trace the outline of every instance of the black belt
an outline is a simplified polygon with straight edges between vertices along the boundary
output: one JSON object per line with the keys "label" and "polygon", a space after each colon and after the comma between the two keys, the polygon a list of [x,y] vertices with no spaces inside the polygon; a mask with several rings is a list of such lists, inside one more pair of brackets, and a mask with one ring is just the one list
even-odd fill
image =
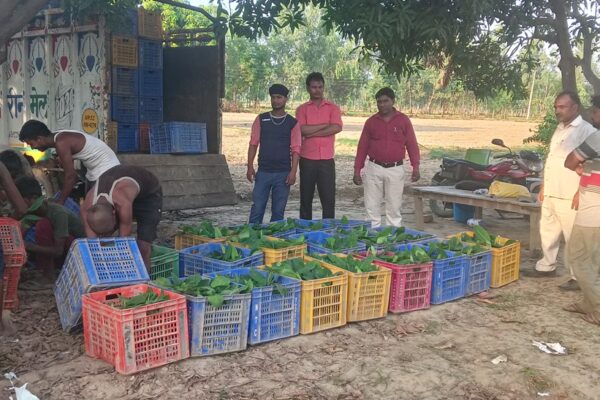
{"label": "black belt", "polygon": [[398,166],[403,165],[403,160],[402,160],[395,162],[388,163],[379,161],[377,160],[372,159],[368,160],[370,161],[385,168],[389,168]]}

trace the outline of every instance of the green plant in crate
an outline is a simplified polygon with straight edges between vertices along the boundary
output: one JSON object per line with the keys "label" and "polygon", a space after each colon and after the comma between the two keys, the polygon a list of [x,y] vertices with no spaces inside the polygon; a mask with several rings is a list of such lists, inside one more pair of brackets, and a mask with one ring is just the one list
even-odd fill
{"label": "green plant in crate", "polygon": [[340,251],[357,247],[359,240],[358,235],[354,234],[348,235],[334,235],[326,239],[324,245],[325,248],[335,251]]}
{"label": "green plant in crate", "polygon": [[250,291],[255,288],[268,287],[272,286],[280,295],[286,295],[288,292],[287,288],[282,285],[278,282],[279,276],[276,275],[269,271],[266,276],[262,274],[254,269],[250,269],[248,275],[240,275],[232,277],[233,281],[238,283],[249,288]]}
{"label": "green plant in crate", "polygon": [[335,274],[328,269],[324,267],[318,262],[314,261],[305,262],[304,260],[298,258],[296,259],[291,259],[276,263],[266,268],[266,270],[280,275],[302,280],[311,280],[332,277],[339,274]]}
{"label": "green plant in crate", "polygon": [[260,231],[253,230],[249,227],[245,227],[236,235],[231,237],[229,241],[236,243],[240,243],[248,247],[254,251],[264,248],[277,249],[281,249],[300,245],[306,243],[303,235],[294,239],[272,239],[267,237]]}
{"label": "green plant in crate", "polygon": [[500,237],[493,235],[486,231],[483,227],[479,226],[474,226],[473,229],[474,235],[472,236],[466,233],[463,233],[460,238],[461,241],[471,243],[475,243],[484,246],[496,248],[500,248],[516,243],[516,240],[509,240],[503,241]]}
{"label": "green plant in crate", "polygon": [[162,289],[160,294],[156,294],[151,288],[147,288],[146,292],[130,297],[118,295],[119,302],[111,304],[116,308],[123,309],[129,309],[156,303],[163,301],[169,300],[169,296],[165,294]]}
{"label": "green plant in crate", "polygon": [[431,242],[426,245],[431,249],[442,250],[448,250],[453,252],[471,256],[479,253],[487,251],[487,249],[478,244],[471,246],[465,246],[463,242],[458,237],[454,237],[444,242]]}
{"label": "green plant in crate", "polygon": [[335,266],[354,273],[362,273],[378,271],[378,267],[373,264],[374,256],[370,256],[362,260],[358,260],[350,256],[346,257],[341,257],[334,254],[313,254],[312,257],[319,259]]}
{"label": "green plant in crate", "polygon": [[368,254],[375,255],[376,258],[383,261],[395,264],[405,265],[412,264],[420,264],[429,262],[433,259],[440,260],[448,258],[448,254],[444,250],[440,251],[436,249],[431,249],[428,251],[421,247],[416,246],[405,250],[398,250],[393,252],[383,251],[379,252],[373,247],[369,249]]}
{"label": "green plant in crate", "polygon": [[180,231],[185,234],[191,234],[210,238],[215,239],[223,238],[228,236],[234,233],[231,228],[223,227],[219,227],[215,225],[209,221],[204,221],[199,224],[195,225],[185,225],[180,228]]}
{"label": "green plant in crate", "polygon": [[242,254],[240,252],[236,247],[229,244],[221,245],[219,251],[215,251],[208,254],[207,257],[223,261],[230,262],[234,262],[239,260],[243,258]]}

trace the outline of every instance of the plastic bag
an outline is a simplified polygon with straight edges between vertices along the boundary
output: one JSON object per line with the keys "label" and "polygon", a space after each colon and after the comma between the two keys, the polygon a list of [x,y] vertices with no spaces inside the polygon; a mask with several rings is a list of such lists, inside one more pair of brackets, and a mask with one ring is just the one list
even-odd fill
{"label": "plastic bag", "polygon": [[521,185],[514,184],[498,181],[494,181],[490,186],[489,191],[489,195],[494,197],[505,198],[531,197],[531,195],[528,189]]}

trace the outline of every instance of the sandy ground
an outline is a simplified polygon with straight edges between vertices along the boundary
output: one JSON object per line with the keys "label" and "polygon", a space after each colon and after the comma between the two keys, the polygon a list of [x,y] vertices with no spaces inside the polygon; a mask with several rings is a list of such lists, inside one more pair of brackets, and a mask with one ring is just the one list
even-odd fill
{"label": "sandy ground", "polygon": [[[111,366],[84,355],[82,334],[68,335],[60,330],[54,299],[50,290],[20,290],[21,308],[12,316],[19,333],[15,338],[0,338],[0,372],[14,371],[40,399],[407,399],[600,399],[600,330],[560,308],[578,299],[579,293],[563,293],[556,287],[567,278],[561,265],[559,277],[544,279],[524,278],[503,288],[490,290],[486,298],[472,297],[407,314],[389,315],[383,319],[351,324],[338,329],[257,346],[236,354],[188,360],[129,377],[117,375]],[[248,216],[250,185],[245,182],[245,156],[249,127],[254,116],[246,114],[226,114],[223,145],[240,199],[238,205],[169,213],[161,227],[161,241],[167,243],[179,224],[207,219],[223,224],[243,223]],[[525,123],[488,121],[428,120],[413,120],[420,143],[430,147],[449,146],[479,147],[487,144],[495,136],[501,137],[510,145],[519,145],[533,125]],[[355,151],[338,146],[338,213],[363,219],[362,189],[351,185],[352,157],[342,155]],[[506,220],[489,210],[484,216],[486,227],[493,232],[523,241],[522,268],[531,268],[534,262],[527,251],[528,222],[521,218]],[[436,218],[425,229],[440,236],[464,230],[465,226],[450,220]],[[532,340],[559,342],[569,350],[566,356],[544,354],[532,345]],[[340,137],[352,139],[358,137],[363,118],[345,118],[346,128]],[[425,153],[422,170],[425,183],[432,176],[440,160],[429,160]],[[407,227],[415,226],[412,200],[406,196],[403,216]],[[298,199],[296,186],[288,205],[288,216],[297,216]],[[506,355],[506,362],[495,365],[490,361],[500,355]],[[8,398],[9,393],[2,384],[0,398]]]}

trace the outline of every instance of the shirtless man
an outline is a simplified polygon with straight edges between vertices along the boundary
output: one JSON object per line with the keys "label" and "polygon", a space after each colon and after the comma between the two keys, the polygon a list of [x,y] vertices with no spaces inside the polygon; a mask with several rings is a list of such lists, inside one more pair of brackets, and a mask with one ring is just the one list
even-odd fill
{"label": "shirtless man", "polygon": [[147,269],[150,272],[150,264],[151,244],[157,238],[156,230],[161,217],[162,199],[162,191],[161,186],[156,176],[144,168],[128,165],[119,165],[110,169],[100,176],[93,189],[87,193],[81,212],[88,237],[103,237],[112,236],[117,229],[120,237],[132,236],[133,218],[137,220],[137,243]]}
{"label": "shirtless man", "polygon": [[20,130],[19,140],[26,143],[34,149],[44,151],[50,148],[55,148],[64,172],[64,180],[60,196],[56,201],[62,205],[72,191],[77,179],[77,174],[74,167],[73,160],[79,160],[87,170],[86,176],[90,189],[93,184],[104,172],[120,163],[116,155],[108,145],[96,137],[74,130],[60,130],[52,133],[45,124],[36,120],[28,120]]}

